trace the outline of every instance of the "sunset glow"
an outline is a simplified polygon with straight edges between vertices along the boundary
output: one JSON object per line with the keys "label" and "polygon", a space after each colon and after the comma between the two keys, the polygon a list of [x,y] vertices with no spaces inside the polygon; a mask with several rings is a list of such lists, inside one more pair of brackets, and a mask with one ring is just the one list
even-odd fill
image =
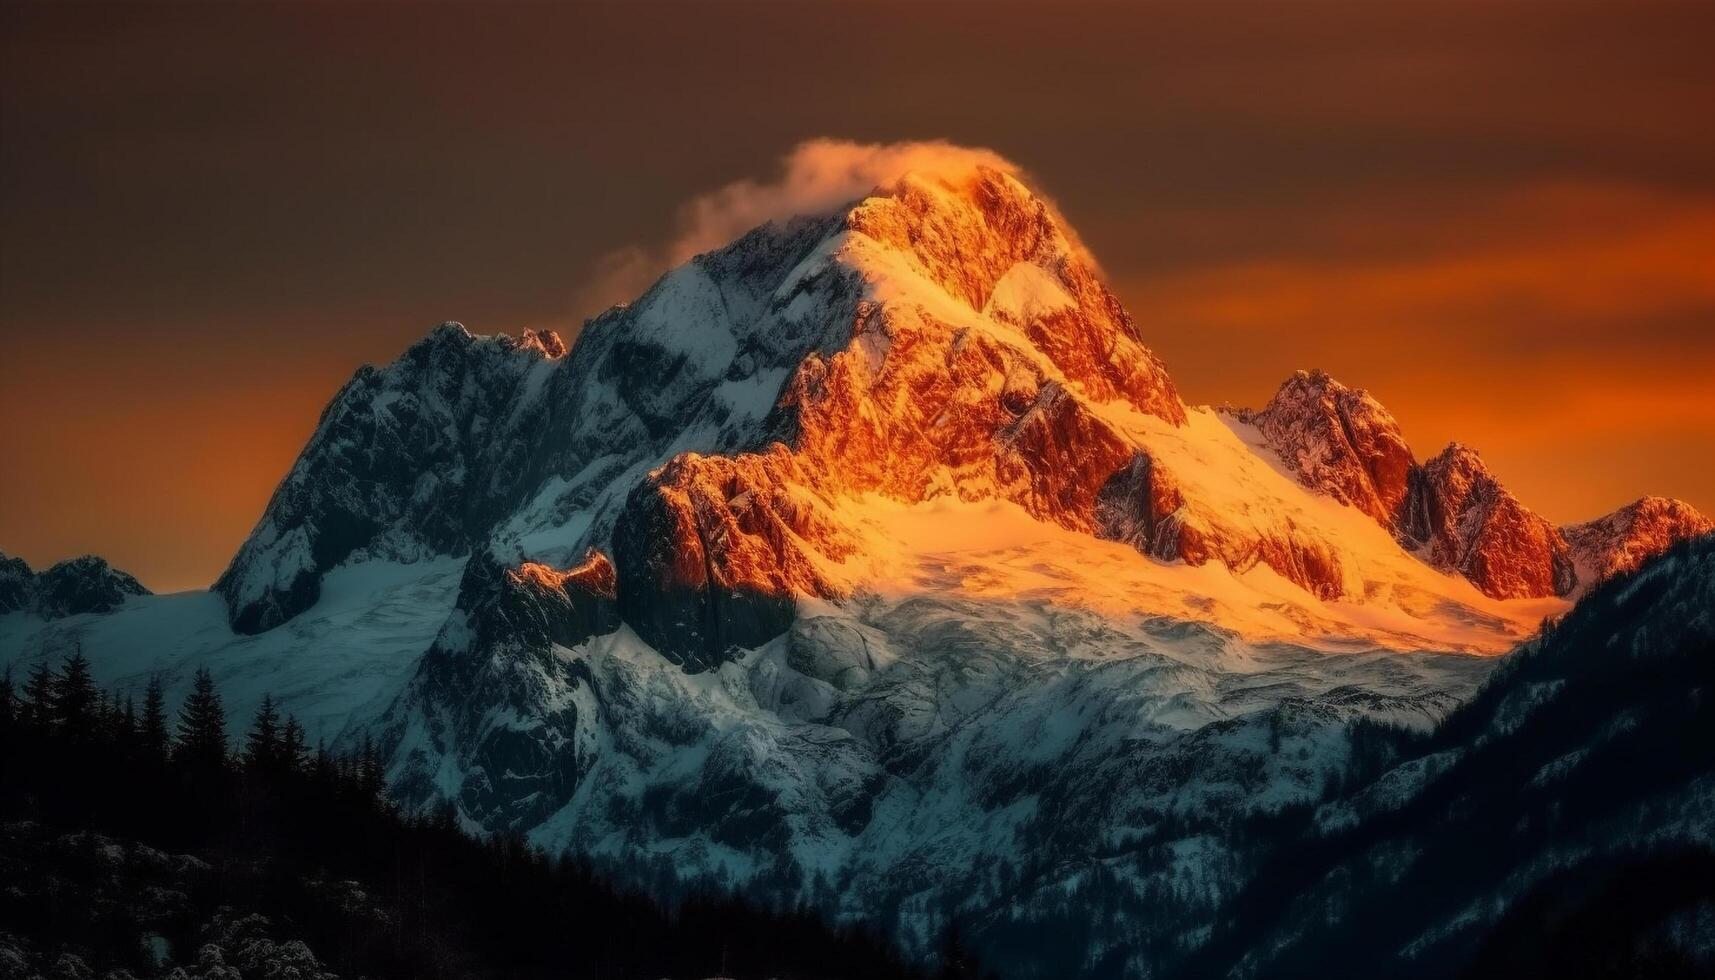
{"label": "sunset glow", "polygon": [[[1,544],[38,565],[98,550],[158,591],[206,586],[220,573],[353,363],[389,361],[437,321],[456,317],[482,333],[553,327],[569,338],[585,316],[647,284],[666,264],[800,198],[824,199],[843,183],[769,189],[804,140],[944,139],[1005,155],[1055,195],[1190,403],[1262,405],[1291,370],[1318,366],[1385,402],[1422,458],[1453,438],[1475,445],[1512,490],[1553,521],[1586,520],[1648,489],[1715,511],[1715,184],[1710,8],[1539,5],[1248,7],[1226,24],[1170,6],[1110,5],[1062,18],[1005,6],[870,7],[777,21],[767,7],[586,8],[537,14],[448,6],[419,10],[406,31],[379,11],[284,8],[15,7],[4,10],[4,268],[0,270]],[[644,34],[671,72],[638,70],[623,53]],[[863,66],[825,55],[831,37],[863,38]]]}

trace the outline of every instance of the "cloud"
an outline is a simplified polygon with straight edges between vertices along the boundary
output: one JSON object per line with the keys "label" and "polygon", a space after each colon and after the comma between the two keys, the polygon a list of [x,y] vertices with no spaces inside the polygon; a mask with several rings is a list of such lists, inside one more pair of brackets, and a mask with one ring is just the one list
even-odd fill
{"label": "cloud", "polygon": [[876,144],[822,138],[801,142],[782,158],[779,175],[770,181],[742,179],[695,198],[680,208],[673,240],[659,247],[628,246],[603,255],[576,301],[581,313],[593,313],[613,304],[635,298],[660,274],[702,252],[716,248],[767,222],[830,212],[910,172],[957,175],[981,165],[1022,177],[1021,168],[992,150],[960,146],[944,141],[912,141]]}

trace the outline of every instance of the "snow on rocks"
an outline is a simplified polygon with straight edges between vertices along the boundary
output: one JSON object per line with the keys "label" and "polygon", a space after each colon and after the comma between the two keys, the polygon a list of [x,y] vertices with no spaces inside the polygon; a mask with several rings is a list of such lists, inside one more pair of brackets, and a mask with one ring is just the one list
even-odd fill
{"label": "snow on rocks", "polygon": [[1421,466],[1417,463],[1391,415],[1365,391],[1349,389],[1320,371],[1300,371],[1286,381],[1264,410],[1234,412],[1236,419],[1256,427],[1266,444],[1302,485],[1362,511],[1396,534],[1404,546],[1421,551],[1432,565],[1462,574],[1486,594],[1498,598],[1565,596],[1632,568],[1678,541],[1710,531],[1712,524],[1688,504],[1667,498],[1646,497],[1596,521],[1558,529],[1523,505],[1492,474],[1474,449],[1455,442]]}
{"label": "snow on rocks", "polygon": [[21,558],[9,557],[0,551],[0,614],[17,611],[52,619],[87,613],[106,613],[121,608],[130,597],[151,595],[150,591],[129,574],[114,568],[99,556],[89,555],[57,563],[38,574]]}
{"label": "snow on rocks", "polygon": [[1562,527],[1561,531],[1569,544],[1580,583],[1589,586],[1612,577],[1634,571],[1649,558],[1664,551],[1677,541],[1715,532],[1715,523],[1683,501],[1657,496],[1646,496],[1594,521]]}

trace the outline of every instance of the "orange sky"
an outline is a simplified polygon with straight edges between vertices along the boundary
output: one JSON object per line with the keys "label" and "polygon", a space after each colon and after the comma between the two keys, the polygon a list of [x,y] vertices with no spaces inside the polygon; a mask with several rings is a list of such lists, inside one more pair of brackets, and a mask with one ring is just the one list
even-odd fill
{"label": "orange sky", "polygon": [[0,6],[0,548],[38,564],[97,550],[160,590],[207,585],[242,539],[330,396],[361,361],[386,361],[442,318],[486,332],[577,323],[610,254],[666,247],[682,203],[737,178],[771,176],[781,155],[804,138],[939,139],[992,148],[1025,165],[1079,229],[1191,401],[1259,405],[1291,369],[1316,366],[1375,393],[1399,417],[1420,457],[1454,437],[1476,446],[1522,499],[1555,520],[1585,519],[1644,492],[1671,493],[1715,513],[1715,248],[1714,5],[1434,4],[739,6],[502,6],[36,5]]}

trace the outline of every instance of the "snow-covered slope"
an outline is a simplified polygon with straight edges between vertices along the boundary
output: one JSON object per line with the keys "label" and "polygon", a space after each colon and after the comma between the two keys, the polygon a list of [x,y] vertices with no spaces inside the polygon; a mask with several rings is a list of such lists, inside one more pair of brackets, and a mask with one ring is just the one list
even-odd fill
{"label": "snow-covered slope", "polygon": [[227,608],[219,594],[201,591],[133,597],[115,612],[46,619],[32,613],[0,614],[0,666],[22,676],[25,665],[45,660],[55,665],[77,650],[90,657],[96,678],[104,687],[133,695],[139,702],[150,677],[160,675],[172,704],[184,696],[198,667],[208,667],[219,685],[233,725],[245,725],[263,694],[272,694],[303,722],[312,740],[324,737],[331,744],[375,721],[406,682],[451,609],[464,563],[463,559],[439,559],[409,564],[375,561],[335,569],[326,576],[318,604],[284,626],[256,636],[233,633],[227,622]]}

